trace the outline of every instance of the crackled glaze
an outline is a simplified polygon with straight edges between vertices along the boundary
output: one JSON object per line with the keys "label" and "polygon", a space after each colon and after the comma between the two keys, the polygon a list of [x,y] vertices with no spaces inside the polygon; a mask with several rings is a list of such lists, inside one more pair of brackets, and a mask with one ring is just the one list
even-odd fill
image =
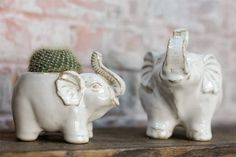
{"label": "crackled glaze", "polygon": [[154,53],[150,52],[145,55],[144,60],[144,64],[142,70],[141,86],[139,91],[140,97],[143,107],[147,114],[148,120],[147,130],[146,134],[153,138],[168,139],[172,134],[174,129],[178,124],[186,128],[186,134],[188,138],[200,141],[207,141],[212,138],[211,127],[211,122],[216,106],[221,103],[222,95],[222,77],[220,64],[213,55],[201,55],[187,52],[186,48],[188,43],[188,31],[184,29],[177,29],[173,34],[168,43],[167,49],[166,53]]}
{"label": "crackled glaze", "polygon": [[99,118],[112,108],[119,105],[118,97],[125,92],[125,83],[119,76],[108,69],[102,64],[102,56],[98,52],[94,52],[91,59],[93,68],[96,73],[85,73],[79,74],[73,71],[67,71],[60,73],[41,73],[29,72],[25,74],[19,79],[14,91],[12,107],[16,130],[16,137],[24,141],[31,141],[36,140],[39,134],[43,131],[51,131],[49,132],[61,131],[64,135],[65,141],[72,143],[87,143],[93,135],[92,121],[93,121]]}

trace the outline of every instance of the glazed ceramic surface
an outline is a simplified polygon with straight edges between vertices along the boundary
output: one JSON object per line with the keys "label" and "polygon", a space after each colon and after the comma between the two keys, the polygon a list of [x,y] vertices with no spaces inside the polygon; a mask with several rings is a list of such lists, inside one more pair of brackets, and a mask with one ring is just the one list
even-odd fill
{"label": "glazed ceramic surface", "polygon": [[14,91],[12,108],[16,129],[16,137],[24,141],[31,141],[36,140],[41,131],[49,131],[51,132],[60,131],[64,134],[64,138],[67,142],[74,143],[87,143],[92,136],[93,138],[93,133],[92,122],[102,116],[108,111],[119,104],[119,96],[124,94],[125,90],[125,83],[119,76],[105,67],[102,63],[101,54],[94,52],[91,59],[91,63],[95,73],[85,73],[79,74],[73,71],[67,71],[60,73],[42,73],[28,72],[21,77],[16,86]]}
{"label": "glazed ceramic surface", "polygon": [[172,135],[174,129],[178,124],[186,128],[186,134],[188,138],[200,141],[207,141],[212,138],[211,127],[211,121],[216,108],[221,103],[222,95],[222,74],[220,65],[214,56],[209,54],[208,55],[204,55],[189,53],[186,49],[188,42],[188,31],[184,29],[174,30],[173,36],[169,40],[166,53],[154,53],[150,52],[145,55],[144,60],[144,64],[142,70],[141,86],[139,92],[142,105],[147,114],[148,122],[146,134],[152,138],[167,139]]}

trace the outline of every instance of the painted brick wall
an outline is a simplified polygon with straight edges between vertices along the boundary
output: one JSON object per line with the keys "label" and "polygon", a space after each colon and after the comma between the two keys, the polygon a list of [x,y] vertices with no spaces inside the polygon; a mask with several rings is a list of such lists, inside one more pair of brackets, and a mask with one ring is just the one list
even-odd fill
{"label": "painted brick wall", "polygon": [[218,110],[214,119],[214,124],[225,123],[236,123],[236,66],[235,62],[236,58],[236,4],[234,0],[181,0],[177,1],[171,0],[46,0],[1,0],[0,3],[0,129],[13,128],[10,103],[12,91],[14,84],[21,74],[26,71],[29,57],[34,49],[42,47],[66,47],[72,49],[86,68],[84,69],[90,69],[89,61],[92,50],[103,52],[105,64],[124,77],[127,84],[127,90],[126,95],[121,98],[121,106],[111,111],[103,118],[95,122],[97,126],[140,126],[145,124],[146,118],[138,99],[137,92],[143,55],[148,51],[164,51],[168,39],[175,28],[184,27],[188,28],[190,32],[190,41],[189,50],[193,52],[206,53],[212,53],[217,56],[222,65],[224,76],[224,98],[223,103]]}

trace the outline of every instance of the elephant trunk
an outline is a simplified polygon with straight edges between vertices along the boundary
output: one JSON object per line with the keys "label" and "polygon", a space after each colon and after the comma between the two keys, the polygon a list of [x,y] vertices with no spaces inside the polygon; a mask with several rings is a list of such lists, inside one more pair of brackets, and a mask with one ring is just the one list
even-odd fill
{"label": "elephant trunk", "polygon": [[109,81],[111,85],[112,85],[115,92],[115,95],[118,96],[123,95],[125,91],[126,85],[125,87],[125,82],[116,74],[104,66],[102,62],[102,56],[101,54],[97,52],[93,52],[91,59],[91,64],[94,71],[102,76]]}
{"label": "elephant trunk", "polygon": [[189,73],[187,62],[186,53],[187,53],[186,48],[188,41],[188,33],[186,30],[182,29],[180,30],[176,30],[173,35],[173,36],[168,42],[166,56],[163,64],[161,76],[167,80],[168,80],[171,82],[178,82],[185,78]]}

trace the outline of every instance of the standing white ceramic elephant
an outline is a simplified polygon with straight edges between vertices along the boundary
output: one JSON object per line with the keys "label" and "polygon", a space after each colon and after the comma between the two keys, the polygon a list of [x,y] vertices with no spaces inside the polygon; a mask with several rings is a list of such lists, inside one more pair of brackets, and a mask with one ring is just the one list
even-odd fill
{"label": "standing white ceramic elephant", "polygon": [[220,64],[213,55],[201,55],[187,52],[186,49],[188,42],[188,31],[184,29],[179,29],[174,32],[173,37],[169,40],[166,53],[162,54],[157,53],[155,54],[150,52],[145,55],[144,60],[144,64],[142,70],[141,86],[139,92],[142,105],[147,114],[148,122],[146,134],[150,137],[154,138],[167,139],[172,135],[174,129],[178,124],[186,128],[186,133],[187,137],[194,140],[205,141],[212,139],[211,126],[211,121],[217,105],[221,103],[222,95],[222,76]]}
{"label": "standing white ceramic elephant", "polygon": [[118,97],[124,94],[125,90],[125,83],[119,76],[105,67],[102,63],[101,53],[93,52],[91,59],[91,64],[95,73],[85,73],[79,74],[73,71],[67,71],[60,73],[45,73],[29,72],[23,75],[18,82],[14,90],[12,107],[16,130],[16,137],[24,141],[31,141],[36,140],[41,131],[46,131],[53,132],[60,131],[64,134],[64,138],[67,142],[74,143],[87,143],[93,135],[92,128],[92,121],[93,121],[99,118],[112,108],[119,105]]}

